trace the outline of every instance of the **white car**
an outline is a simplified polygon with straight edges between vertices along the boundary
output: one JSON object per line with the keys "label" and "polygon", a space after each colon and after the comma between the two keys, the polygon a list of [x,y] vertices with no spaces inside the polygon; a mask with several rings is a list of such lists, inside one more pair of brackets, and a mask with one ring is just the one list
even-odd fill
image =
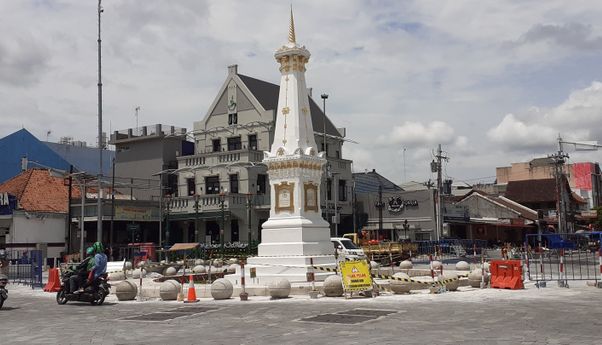
{"label": "white car", "polygon": [[344,257],[347,259],[362,259],[367,258],[363,250],[355,245],[351,240],[347,238],[342,238],[336,237],[330,239],[339,257]]}

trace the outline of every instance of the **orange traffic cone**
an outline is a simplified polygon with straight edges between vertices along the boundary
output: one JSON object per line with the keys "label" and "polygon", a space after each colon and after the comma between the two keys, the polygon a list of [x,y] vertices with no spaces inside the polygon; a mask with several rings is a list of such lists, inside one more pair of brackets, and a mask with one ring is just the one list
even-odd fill
{"label": "orange traffic cone", "polygon": [[192,303],[199,302],[199,301],[196,296],[196,291],[194,285],[194,277],[193,275],[189,275],[189,283],[187,299],[184,303]]}

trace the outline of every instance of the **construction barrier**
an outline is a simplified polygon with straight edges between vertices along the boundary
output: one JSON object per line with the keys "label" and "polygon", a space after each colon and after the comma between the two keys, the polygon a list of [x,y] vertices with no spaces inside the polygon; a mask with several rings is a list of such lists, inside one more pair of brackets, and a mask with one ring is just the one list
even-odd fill
{"label": "construction barrier", "polygon": [[57,268],[51,268],[48,272],[49,274],[48,281],[46,285],[44,286],[43,291],[48,292],[56,292],[60,291],[61,287],[61,282],[59,274],[59,269]]}
{"label": "construction barrier", "polygon": [[490,263],[491,280],[490,285],[492,288],[511,289],[523,289],[524,287],[523,283],[522,264],[521,260],[492,260]]}

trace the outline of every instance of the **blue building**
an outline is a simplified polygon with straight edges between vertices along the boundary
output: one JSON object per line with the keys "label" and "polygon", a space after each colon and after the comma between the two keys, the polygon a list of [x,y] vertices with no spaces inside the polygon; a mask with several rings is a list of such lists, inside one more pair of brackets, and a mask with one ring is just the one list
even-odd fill
{"label": "blue building", "polygon": [[[71,165],[73,166],[76,171],[85,171],[90,174],[98,174],[98,148],[76,146],[69,144],[48,143],[39,140],[26,129],[21,129],[5,137],[0,139],[0,183],[1,183],[19,174],[22,170],[22,160],[25,156],[29,162],[35,162],[34,166],[38,165],[68,171]],[[114,151],[107,150],[103,150],[103,171],[104,175],[110,175],[112,160],[114,156]]]}

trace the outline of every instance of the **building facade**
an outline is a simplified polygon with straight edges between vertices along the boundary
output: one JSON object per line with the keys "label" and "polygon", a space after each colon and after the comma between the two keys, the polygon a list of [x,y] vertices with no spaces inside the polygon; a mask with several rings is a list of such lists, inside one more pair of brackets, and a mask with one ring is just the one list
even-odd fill
{"label": "building facade", "polygon": [[[170,200],[166,208],[170,221],[170,236],[181,236],[183,241],[219,242],[222,235],[225,242],[261,241],[261,224],[269,218],[270,200],[270,187],[266,167],[263,163],[264,151],[269,151],[274,138],[274,129],[280,86],[238,73],[237,65],[228,66],[228,75],[203,120],[195,123],[193,132],[195,148],[194,154],[178,157],[178,197]],[[320,207],[324,216],[330,220],[332,231],[336,228],[335,222],[352,224],[351,189],[351,161],[343,158],[344,129],[337,129],[323,112],[310,95],[309,100],[309,113],[318,147],[327,152],[326,178],[322,179],[320,188],[326,200]]]}

